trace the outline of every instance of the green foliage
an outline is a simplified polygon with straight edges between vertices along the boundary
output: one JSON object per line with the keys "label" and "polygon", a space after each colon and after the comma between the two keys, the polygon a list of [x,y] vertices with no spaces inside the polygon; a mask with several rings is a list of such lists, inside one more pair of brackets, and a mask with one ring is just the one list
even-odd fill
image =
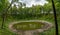
{"label": "green foliage", "polygon": [[[27,19],[27,20],[30,19],[31,20],[31,19],[34,20],[34,19],[37,19],[37,20],[45,20],[54,23],[54,17],[53,17],[53,14],[49,14],[50,11],[54,10],[52,9],[52,3],[51,3],[51,0],[46,0],[50,2],[48,4],[45,4],[44,6],[37,5],[35,6],[34,5],[32,7],[29,8],[28,7],[27,8],[25,3],[18,2],[19,0],[14,0],[14,2],[16,2],[17,3],[20,4],[18,5],[18,8],[16,7],[16,5],[13,6],[14,6],[9,8],[9,11],[7,11],[8,15],[7,17],[8,17],[7,19],[9,19],[7,20],[7,23],[5,23],[5,26],[6,26],[5,28],[6,28],[6,30],[5,29],[4,30],[0,30],[0,34],[2,34],[2,35],[16,35],[15,33],[9,31],[9,29],[7,29],[9,23],[10,23],[10,21],[9,21],[9,23],[8,23],[8,20],[11,20],[11,22],[13,22],[13,20],[16,20],[17,19],[17,20],[22,20],[22,19],[24,20],[24,19]],[[3,10],[7,8],[10,4],[8,0],[0,0],[0,13],[5,12]],[[54,0],[56,9],[58,15],[57,15],[57,20],[58,20],[59,27],[60,27],[60,0]],[[55,32],[55,29],[52,29],[52,30],[48,31],[48,34],[47,34],[47,32],[46,33],[41,33],[41,35],[45,34],[45,35],[56,35],[54,33]],[[2,22],[2,19],[0,14],[0,27],[1,27],[1,22]],[[46,14],[42,14],[41,11],[43,10],[43,12],[49,12]],[[22,8],[23,5],[25,8]],[[60,32],[60,28],[59,28],[59,32]],[[48,15],[47,15],[48,14]],[[3,34],[2,33],[3,33]],[[60,34],[60,33],[59,33]]]}
{"label": "green foliage", "polygon": [[0,12],[7,8],[7,7],[9,4],[8,0],[0,0]]}
{"label": "green foliage", "polygon": [[47,3],[49,4],[45,4],[43,7],[43,11],[49,13],[53,10],[52,7],[52,3]]}
{"label": "green foliage", "polygon": [[58,15],[60,12],[60,3],[58,1],[55,5],[57,13]]}

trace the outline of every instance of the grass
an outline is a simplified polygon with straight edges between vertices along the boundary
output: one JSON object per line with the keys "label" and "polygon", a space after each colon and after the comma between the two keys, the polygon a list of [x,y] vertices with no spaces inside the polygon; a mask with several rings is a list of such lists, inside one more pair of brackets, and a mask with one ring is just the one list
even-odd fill
{"label": "grass", "polygon": [[22,22],[20,23],[14,24],[13,27],[14,29],[19,30],[25,30],[23,31],[29,30],[33,30],[42,28],[44,25],[42,23],[38,22]]}
{"label": "grass", "polygon": [[[0,29],[0,35],[19,35],[11,31],[8,27],[9,23],[15,21],[20,21],[18,20],[13,19],[9,19],[5,21],[7,22],[4,23],[4,29]],[[44,14],[42,17],[36,19],[38,20],[44,20],[50,22],[54,25],[54,19],[53,15],[48,15],[44,16]],[[55,35],[55,27],[52,28],[47,31],[40,33],[38,34],[41,35]],[[58,20],[57,18],[58,22],[59,32],[59,35],[60,35],[60,15],[57,16]],[[27,18],[29,19],[23,19],[26,20],[37,20],[33,18],[31,18],[33,19]],[[0,26],[1,28],[2,19],[0,19]]]}

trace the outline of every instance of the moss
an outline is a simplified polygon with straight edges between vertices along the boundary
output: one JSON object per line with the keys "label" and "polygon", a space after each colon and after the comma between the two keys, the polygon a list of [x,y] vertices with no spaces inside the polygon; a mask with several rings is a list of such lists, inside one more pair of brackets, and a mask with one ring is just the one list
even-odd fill
{"label": "moss", "polygon": [[32,30],[39,29],[43,26],[44,26],[42,23],[38,22],[22,22],[20,23],[14,24],[13,27],[14,29],[21,30]]}

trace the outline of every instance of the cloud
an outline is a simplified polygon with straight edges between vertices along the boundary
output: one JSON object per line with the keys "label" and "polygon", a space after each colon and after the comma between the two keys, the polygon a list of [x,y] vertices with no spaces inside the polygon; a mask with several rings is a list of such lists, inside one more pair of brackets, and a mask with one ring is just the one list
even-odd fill
{"label": "cloud", "polygon": [[27,7],[31,7],[33,5],[44,5],[45,3],[49,3],[47,1],[43,0],[20,0],[27,5],[25,6]]}
{"label": "cloud", "polygon": [[45,3],[49,3],[45,0],[20,0],[18,1],[26,4],[26,7],[31,7],[33,5],[42,5],[42,7]]}

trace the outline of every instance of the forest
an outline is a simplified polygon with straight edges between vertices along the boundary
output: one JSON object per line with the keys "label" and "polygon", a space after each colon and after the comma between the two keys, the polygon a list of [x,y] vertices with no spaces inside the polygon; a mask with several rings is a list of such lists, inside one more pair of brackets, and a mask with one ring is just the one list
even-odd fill
{"label": "forest", "polygon": [[[51,29],[49,29],[49,30],[41,33],[39,33],[39,35],[55,35],[54,12],[53,12],[52,1],[51,0],[46,0],[48,3],[45,3],[43,6],[42,5],[35,5],[33,4],[32,7],[26,7],[26,4],[25,3],[19,2],[19,0],[11,0],[11,2],[9,2],[9,0],[0,0],[0,35],[18,35],[17,33],[14,32],[12,32],[9,30],[8,26],[11,22],[14,22],[14,21],[26,21],[26,20],[45,20],[45,21],[51,22],[54,25],[54,27],[51,28]],[[60,0],[54,0],[55,8],[56,8],[57,22],[58,22],[58,30],[59,30],[59,35],[60,35],[60,28],[59,27],[60,27]],[[14,3],[17,3],[17,4]],[[17,4],[19,4],[17,5]]]}

